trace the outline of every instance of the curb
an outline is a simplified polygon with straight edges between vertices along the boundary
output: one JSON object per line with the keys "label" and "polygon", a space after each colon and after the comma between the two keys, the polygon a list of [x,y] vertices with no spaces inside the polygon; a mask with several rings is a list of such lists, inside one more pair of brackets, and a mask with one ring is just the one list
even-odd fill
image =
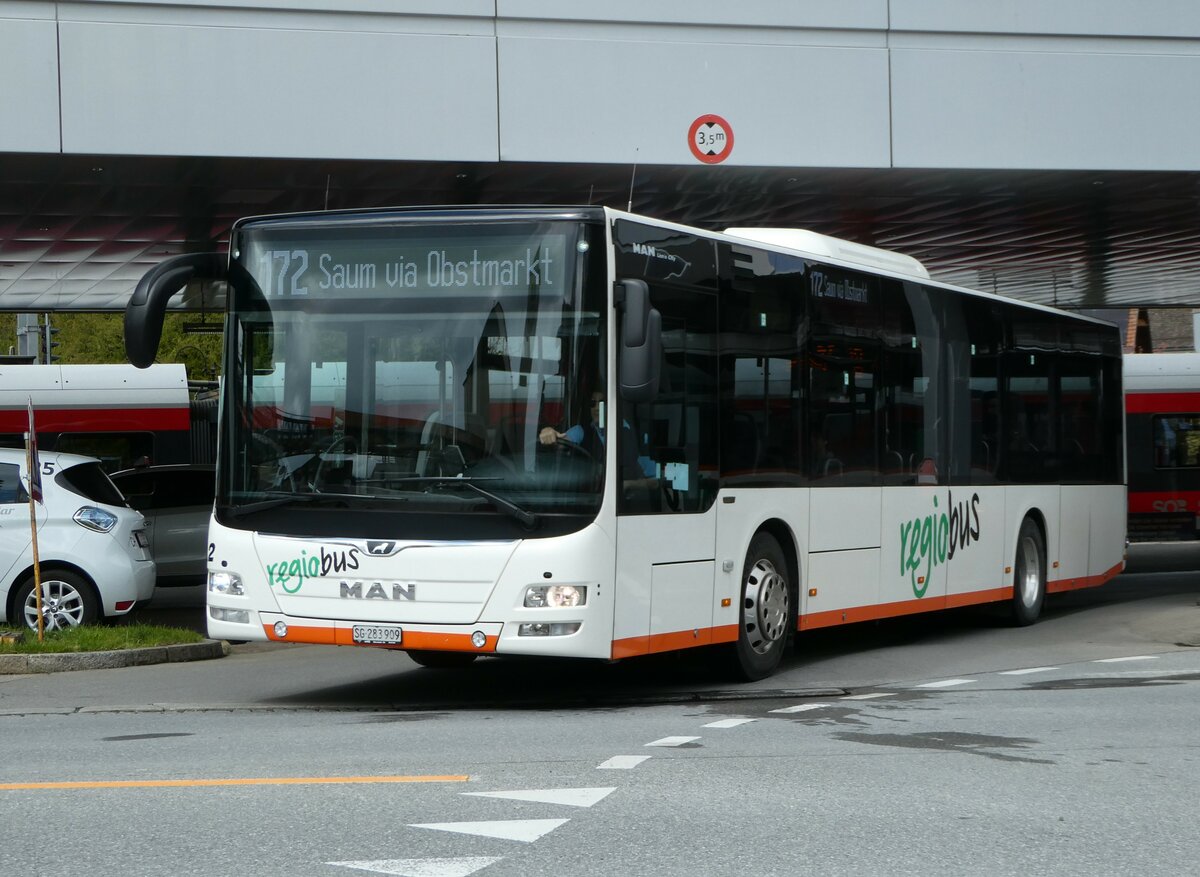
{"label": "curb", "polygon": [[206,640],[198,643],[110,651],[0,655],[0,675],[11,675],[116,668],[211,659],[221,657],[229,653],[229,645],[221,641]]}

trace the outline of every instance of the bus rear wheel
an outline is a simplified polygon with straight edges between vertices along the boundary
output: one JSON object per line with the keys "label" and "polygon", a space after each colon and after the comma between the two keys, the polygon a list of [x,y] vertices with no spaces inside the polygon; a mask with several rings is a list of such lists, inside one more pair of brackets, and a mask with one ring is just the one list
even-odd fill
{"label": "bus rear wheel", "polygon": [[477,657],[476,653],[467,652],[452,652],[421,650],[408,650],[407,654],[414,662],[423,667],[437,669],[453,669],[465,667],[472,663]]}
{"label": "bus rear wheel", "polygon": [[738,639],[735,646],[736,668],[739,676],[746,681],[755,681],[771,675],[781,662],[794,616],[786,556],[775,538],[768,533],[760,532],[752,540],[743,567]]}
{"label": "bus rear wheel", "polygon": [[1044,541],[1040,529],[1032,519],[1027,518],[1022,522],[1017,541],[1011,609],[1013,622],[1018,626],[1027,626],[1036,622],[1042,611],[1046,594],[1046,570]]}

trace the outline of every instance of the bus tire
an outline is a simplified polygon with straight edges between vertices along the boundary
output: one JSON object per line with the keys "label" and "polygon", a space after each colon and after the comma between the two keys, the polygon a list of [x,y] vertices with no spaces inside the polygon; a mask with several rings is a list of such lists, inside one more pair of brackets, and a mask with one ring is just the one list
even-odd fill
{"label": "bus tire", "polygon": [[[43,627],[46,631],[64,629],[94,622],[99,615],[99,603],[89,582],[79,575],[66,570],[43,569],[40,576],[43,598]],[[14,604],[14,619],[19,626],[37,631],[37,601],[34,592],[34,578],[31,574],[23,580],[16,593]]]}
{"label": "bus tire", "polygon": [[435,669],[454,669],[466,667],[476,659],[477,654],[469,652],[452,652],[425,650],[408,650],[407,654],[411,660],[423,667]]}
{"label": "bus tire", "polygon": [[1022,523],[1017,540],[1011,608],[1013,623],[1017,626],[1028,626],[1037,621],[1042,611],[1046,594],[1046,556],[1044,540],[1040,528],[1031,518],[1026,517]]}
{"label": "bus tire", "polygon": [[766,532],[758,532],[752,540],[744,564],[740,590],[741,609],[738,620],[739,633],[735,647],[736,671],[744,681],[755,681],[771,675],[781,662],[794,616],[786,556],[775,538]]}

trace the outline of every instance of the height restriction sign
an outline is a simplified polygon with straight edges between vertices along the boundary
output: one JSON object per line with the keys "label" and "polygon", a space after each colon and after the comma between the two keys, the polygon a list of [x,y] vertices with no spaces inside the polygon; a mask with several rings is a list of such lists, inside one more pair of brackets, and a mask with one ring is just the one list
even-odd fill
{"label": "height restriction sign", "polygon": [[713,114],[706,114],[699,117],[691,124],[688,135],[688,143],[692,153],[698,160],[705,163],[714,164],[724,161],[731,153],[734,143],[734,134],[731,126],[723,117]]}

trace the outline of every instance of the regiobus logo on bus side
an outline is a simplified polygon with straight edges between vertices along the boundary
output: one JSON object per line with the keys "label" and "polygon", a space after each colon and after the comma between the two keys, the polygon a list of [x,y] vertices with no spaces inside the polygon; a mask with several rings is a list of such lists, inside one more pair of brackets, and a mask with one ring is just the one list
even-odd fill
{"label": "regiobus logo on bus side", "polygon": [[900,575],[909,577],[914,595],[919,598],[926,593],[933,568],[952,559],[956,552],[965,549],[980,538],[979,495],[974,493],[969,500],[955,502],[952,491],[947,491],[945,508],[939,505],[939,498],[935,494],[931,513],[900,523]]}

